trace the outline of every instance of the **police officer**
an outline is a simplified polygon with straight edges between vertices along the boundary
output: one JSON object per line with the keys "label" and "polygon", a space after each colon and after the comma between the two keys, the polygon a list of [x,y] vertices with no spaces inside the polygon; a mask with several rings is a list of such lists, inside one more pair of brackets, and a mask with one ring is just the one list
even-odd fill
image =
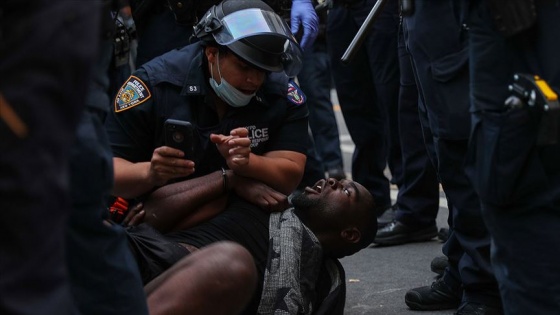
{"label": "police officer", "polygon": [[468,29],[466,25],[466,16],[462,2],[446,0],[430,1],[422,1],[416,0],[414,6],[414,10],[404,17],[404,35],[406,45],[411,55],[419,90],[421,121],[430,156],[435,166],[444,191],[448,200],[450,233],[448,240],[444,243],[443,252],[448,258],[449,264],[441,278],[437,280],[430,286],[413,289],[406,293],[405,302],[412,309],[426,310],[433,309],[459,308],[456,314],[501,314],[501,303],[496,282],[490,264],[490,237],[482,218],[479,199],[466,175],[464,167],[470,127],[468,76]]}
{"label": "police officer", "polygon": [[[263,182],[285,195],[291,193],[302,178],[307,146],[307,117],[308,113],[300,88],[288,78],[297,74],[301,66],[301,51],[285,22],[264,2],[227,0],[211,8],[194,31],[200,41],[180,49],[169,52],[142,66],[126,82],[115,99],[113,111],[106,124],[115,157],[115,194],[127,198],[135,198],[171,181],[202,176],[229,168],[239,175]],[[189,121],[193,127],[194,155],[190,161],[183,158],[183,152],[165,145],[164,121],[171,119]],[[244,28],[234,21],[254,21],[253,27]],[[241,10],[255,7],[260,9]]]}
{"label": "police officer", "polygon": [[99,3],[91,1],[80,2],[68,0],[38,1],[0,1],[0,175],[0,287],[0,314],[75,314],[66,261],[65,242],[66,221],[70,212],[69,182],[68,178],[70,150],[75,133],[75,129],[81,114],[91,66],[95,58],[99,34]]}
{"label": "police officer", "polygon": [[439,184],[436,171],[428,155],[422,132],[422,128],[419,117],[418,94],[409,53],[406,49],[401,26],[399,28],[399,43],[398,50],[399,58],[400,80],[398,121],[400,146],[402,154],[402,181],[398,191],[395,211],[386,213],[378,219],[379,225],[385,226],[378,231],[375,240],[375,244],[386,245],[397,245],[405,243],[430,240],[436,236],[437,232],[436,219],[439,207]]}
{"label": "police officer", "polygon": [[343,166],[343,161],[337,123],[331,100],[332,73],[327,49],[326,34],[327,7],[323,7],[318,13],[319,19],[319,33],[314,43],[304,51],[303,67],[298,76],[298,81],[307,98],[307,102],[310,113],[309,122],[314,144],[314,151],[308,157],[306,168],[318,168],[317,175],[308,177],[304,175],[304,187],[314,184],[318,180],[324,178],[326,173],[328,178],[344,179],[346,177]]}
{"label": "police officer", "polygon": [[81,314],[124,314],[137,315],[148,314],[145,295],[138,268],[128,246],[126,235],[123,227],[105,222],[110,217],[106,204],[113,185],[112,153],[106,135],[104,124],[111,102],[108,92],[109,82],[109,68],[114,51],[113,38],[115,31],[115,24],[113,16],[121,8],[115,0],[103,1],[99,51],[93,70],[85,100],[86,107],[78,123],[75,140],[70,152],[70,184],[72,211],[68,220],[67,239],[67,257],[72,293],[75,299],[75,303]]}
{"label": "police officer", "polygon": [[[209,8],[219,2],[215,0],[192,1],[176,0],[159,1],[153,0],[132,0],[133,14],[138,32],[138,52],[136,64],[140,66],[153,58],[173,49],[182,47],[191,43],[192,33],[192,28]],[[301,44],[304,49],[312,46],[318,31],[318,18],[313,6],[311,0],[267,0],[266,3],[282,16],[290,19],[292,33],[301,35]]]}
{"label": "police officer", "polygon": [[399,78],[398,58],[397,54],[398,10],[397,1],[389,1],[373,25],[371,31],[353,60],[347,65],[343,64],[340,59],[376,2],[375,0],[333,0],[333,9],[329,10],[326,35],[334,80],[338,97],[345,122],[355,146],[352,161],[352,178],[364,186],[373,194],[377,204],[378,215],[380,216],[392,206],[389,179],[385,176],[384,171],[388,163],[396,184],[401,176],[400,153],[398,137],[390,140],[389,136],[398,134],[396,110],[398,106]]}
{"label": "police officer", "polygon": [[[499,284],[505,314],[557,314],[560,307],[560,288],[558,284],[560,259],[560,240],[557,233],[560,222],[560,156],[559,131],[553,125],[558,123],[558,94],[560,90],[560,65],[558,57],[560,32],[558,25],[560,18],[560,3],[556,1],[537,0],[533,1],[473,1],[472,11],[470,15],[470,47],[471,97],[473,108],[472,146],[469,156],[469,174],[481,198],[484,218],[492,237],[492,266]],[[535,96],[533,107],[527,105],[531,102],[524,94]],[[550,110],[544,110],[545,103]],[[537,89],[536,82],[542,87]],[[510,85],[516,88],[509,90]]]}
{"label": "police officer", "polygon": [[[220,2],[215,0],[192,1],[176,0],[159,1],[151,0],[131,0],[135,22],[137,26],[138,42],[137,53],[135,62],[138,67],[150,60],[170,50],[180,48],[193,42],[197,38],[192,34],[193,27],[210,7]],[[319,20],[311,0],[266,0],[265,2],[278,14],[283,18],[290,21],[291,30],[297,37],[301,44],[302,48],[306,50],[311,48],[318,34]],[[308,160],[306,164],[304,178],[300,184],[302,188],[315,182],[325,176],[320,164],[320,157],[313,146],[309,146],[306,155]],[[124,81],[118,81],[119,86]]]}

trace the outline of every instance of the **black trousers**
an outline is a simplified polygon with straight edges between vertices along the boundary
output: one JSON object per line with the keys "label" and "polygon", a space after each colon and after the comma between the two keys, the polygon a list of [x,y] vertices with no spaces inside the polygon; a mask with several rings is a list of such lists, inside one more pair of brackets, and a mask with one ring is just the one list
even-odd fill
{"label": "black trousers", "polygon": [[96,52],[100,18],[96,2],[91,1],[81,2],[67,0],[39,1],[2,1],[0,7],[0,94],[0,203],[0,314],[72,314],[73,306],[65,257],[65,236],[66,220],[70,211],[68,165],[69,151],[74,139],[75,129],[83,108],[83,101],[89,79],[89,71]]}
{"label": "black trousers", "polygon": [[421,121],[428,150],[448,201],[450,234],[449,238],[444,245],[443,251],[450,263],[444,274],[444,279],[447,284],[458,289],[461,284],[464,289],[463,302],[471,302],[499,306],[500,300],[497,284],[490,263],[490,236],[483,221],[479,198],[465,172],[465,165],[470,127],[468,53],[468,34],[465,26],[465,16],[461,1],[450,0],[424,1],[416,0],[414,14],[404,17],[404,35],[406,46],[411,55],[420,98],[420,108]]}
{"label": "black trousers", "polygon": [[391,205],[389,180],[383,173],[388,164],[392,174],[397,182],[401,175],[400,145],[398,139],[397,115],[399,86],[399,73],[397,49],[397,35],[399,22],[396,1],[390,1],[384,8],[355,57],[349,64],[342,64],[340,59],[374,5],[375,0],[366,0],[347,5],[342,1],[335,1],[333,8],[329,11],[326,34],[330,59],[338,98],[345,122],[355,147],[352,159],[352,178],[367,188],[373,195],[379,208],[384,208]]}
{"label": "black trousers", "polygon": [[504,103],[509,94],[508,85],[512,83],[514,72],[540,76],[558,93],[560,89],[560,61],[558,57],[560,32],[558,25],[560,17],[560,5],[558,1],[536,0],[536,22],[532,27],[513,37],[505,37],[495,29],[492,13],[485,6],[485,1],[476,1],[470,16],[470,41],[471,95],[473,102],[473,124],[468,164],[469,175],[481,198],[484,218],[492,237],[492,264],[499,286],[506,314],[556,314],[560,308],[560,290],[557,267],[560,263],[560,242],[557,234],[560,216],[560,144],[537,145],[536,141],[541,118],[548,114],[526,108],[504,111]]}

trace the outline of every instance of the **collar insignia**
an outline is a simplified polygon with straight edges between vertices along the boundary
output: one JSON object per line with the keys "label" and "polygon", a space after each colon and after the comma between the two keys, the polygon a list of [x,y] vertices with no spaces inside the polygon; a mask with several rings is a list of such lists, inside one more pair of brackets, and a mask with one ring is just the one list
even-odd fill
{"label": "collar insignia", "polygon": [[199,94],[201,93],[201,89],[199,85],[187,85],[186,93],[189,94]]}

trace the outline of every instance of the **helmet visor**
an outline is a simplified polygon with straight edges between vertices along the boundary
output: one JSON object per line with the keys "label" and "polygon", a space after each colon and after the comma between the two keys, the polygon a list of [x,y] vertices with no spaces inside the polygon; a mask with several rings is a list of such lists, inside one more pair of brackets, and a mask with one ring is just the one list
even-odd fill
{"label": "helmet visor", "polygon": [[[295,76],[301,68],[302,62],[302,52],[300,47],[287,25],[278,15],[273,12],[257,9],[244,9],[227,15],[222,20],[222,29],[218,32],[213,33],[214,38],[218,44],[227,46],[242,39],[257,38],[262,36],[271,37],[277,37],[278,41],[283,41],[283,45],[281,45],[281,51],[270,51],[271,54],[279,54],[281,66],[288,76]],[[261,50],[268,50],[265,46]]]}

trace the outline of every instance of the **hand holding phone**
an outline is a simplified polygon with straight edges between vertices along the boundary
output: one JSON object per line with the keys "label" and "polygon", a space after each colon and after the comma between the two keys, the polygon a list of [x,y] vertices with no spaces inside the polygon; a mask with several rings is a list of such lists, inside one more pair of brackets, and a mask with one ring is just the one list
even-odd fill
{"label": "hand holding phone", "polygon": [[172,119],[167,119],[164,124],[165,132],[165,145],[179,150],[183,151],[185,155],[184,158],[189,160],[193,160],[194,156],[193,137],[193,127],[191,122]]}

